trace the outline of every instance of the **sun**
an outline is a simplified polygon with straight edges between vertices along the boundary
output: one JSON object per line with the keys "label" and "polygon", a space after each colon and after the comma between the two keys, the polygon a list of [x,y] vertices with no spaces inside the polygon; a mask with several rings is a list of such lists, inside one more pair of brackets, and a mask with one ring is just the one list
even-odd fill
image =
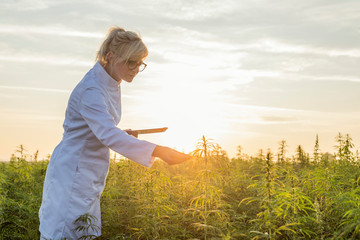
{"label": "sun", "polygon": [[169,127],[166,133],[162,134],[161,139],[168,146],[173,147],[181,151],[188,152],[194,150],[197,141],[204,135],[211,137],[219,137],[220,129],[224,130],[226,127],[226,120],[223,115],[219,114],[221,111],[222,104],[216,101],[209,92],[210,90],[206,89],[202,86],[203,91],[199,91],[198,87],[191,87],[181,82],[176,82],[173,84],[167,84],[158,90],[156,95],[151,100],[153,106],[156,106],[156,110],[148,114],[150,122],[153,122],[156,126],[165,127]]}

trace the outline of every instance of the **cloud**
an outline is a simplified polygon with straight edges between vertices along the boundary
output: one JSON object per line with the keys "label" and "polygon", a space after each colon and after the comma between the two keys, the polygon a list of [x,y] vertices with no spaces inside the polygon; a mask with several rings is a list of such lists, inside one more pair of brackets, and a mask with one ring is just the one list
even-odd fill
{"label": "cloud", "polygon": [[[199,118],[186,118],[188,122],[209,121],[221,125],[229,124],[238,131],[228,130],[234,134],[241,135],[245,132],[251,132],[260,138],[266,134],[278,136],[276,131],[294,134],[305,129],[314,132],[320,129],[327,131],[351,126],[356,130],[358,112],[359,67],[360,47],[359,42],[360,2],[356,0],[306,0],[302,1],[264,0],[225,1],[207,0],[176,0],[168,3],[164,0],[142,1],[125,0],[120,2],[115,0],[105,2],[98,0],[87,2],[72,0],[36,0],[32,1],[18,0],[0,2],[2,21],[0,25],[0,70],[5,80],[0,87],[1,92],[22,94],[23,98],[43,92],[57,93],[54,102],[59,102],[69,91],[59,89],[71,89],[86,70],[93,65],[94,55],[109,26],[116,25],[141,33],[150,51],[147,71],[138,76],[131,88],[123,87],[125,107],[138,113],[134,119],[134,124],[142,114],[157,117],[149,108],[163,104],[165,110],[167,104],[185,110],[206,104],[203,110],[192,113]],[[173,117],[163,111],[164,117],[160,120]],[[152,103],[157,94],[159,102]],[[218,127],[223,132],[228,129]],[[23,84],[34,87],[21,87]],[[18,105],[24,107],[20,100]],[[69,71],[77,72],[69,75]],[[37,103],[32,106],[41,107]]]}
{"label": "cloud", "polygon": [[38,26],[30,25],[0,25],[0,33],[6,34],[10,34],[21,35],[25,36],[28,34],[38,34],[58,36],[74,37],[89,38],[93,38],[100,39],[104,38],[104,34],[103,33],[95,32],[91,32],[76,30],[66,27],[59,25]]}
{"label": "cloud", "polygon": [[336,81],[340,82],[344,81],[353,82],[360,82],[360,77],[352,76],[345,76],[339,75],[335,76],[333,75],[315,76],[306,75],[303,75],[299,76],[299,79],[302,79],[310,81]]}
{"label": "cloud", "polygon": [[258,78],[253,81],[244,87],[237,89],[237,93],[246,98],[240,103],[252,104],[250,105],[275,106],[285,108],[311,110],[322,112],[360,112],[360,107],[356,104],[359,100],[358,88],[360,90],[360,82],[354,81],[333,80],[303,79],[299,76],[294,75],[294,78],[281,77],[273,78]]}
{"label": "cloud", "polygon": [[6,0],[0,2],[0,7],[4,9],[11,10],[15,8],[16,9],[19,11],[30,11],[47,9],[50,6],[49,1],[43,0],[34,0],[30,1],[26,0]]}
{"label": "cloud", "polygon": [[154,2],[157,4],[152,5],[151,9],[152,8],[162,15],[167,18],[176,20],[193,21],[205,20],[211,18],[215,18],[223,15],[229,12],[231,12],[232,8],[236,3],[236,1],[226,0],[221,1],[211,0],[199,0],[195,1],[189,0],[180,0],[172,1],[170,5],[168,1],[163,0],[159,0]]}
{"label": "cloud", "polygon": [[[358,48],[358,28],[352,23],[360,21],[360,17],[355,10],[360,8],[360,3],[357,1],[348,1],[342,2],[336,1],[330,2],[314,1],[302,1],[298,3],[291,1],[286,2],[282,1],[244,1],[231,4],[231,10],[222,15],[217,16],[201,21],[194,20],[190,23],[180,23],[185,27],[192,29],[198,29],[204,32],[222,37],[223,41],[227,42],[231,45],[239,43],[251,43],[260,39],[273,39],[297,45],[308,45],[309,43],[314,47],[341,49]],[[340,11],[345,15],[338,15]]]}
{"label": "cloud", "polygon": [[251,44],[243,45],[238,45],[238,50],[254,50],[273,53],[287,53],[298,54],[317,55],[321,55],[331,57],[337,57],[342,56],[358,58],[360,57],[360,48],[346,49],[324,48],[307,45],[294,44],[288,43],[274,39],[261,39]]}
{"label": "cloud", "polygon": [[278,134],[292,134],[300,132],[334,132],[334,134],[338,131],[352,131],[346,129],[357,130],[353,131],[355,135],[358,131],[357,125],[360,119],[360,112],[338,112],[326,111],[302,110],[254,105],[236,105],[238,106],[232,110],[236,109],[231,116],[227,116],[226,119],[234,130],[243,128],[258,133],[259,135]]}
{"label": "cloud", "polygon": [[18,127],[19,122],[21,122],[21,125],[26,124],[30,121],[36,120],[37,121],[63,121],[64,117],[61,114],[53,112],[48,112],[40,111],[37,109],[22,109],[21,112],[17,109],[16,110],[3,108],[2,111],[4,114],[1,120],[3,124],[8,125],[12,125],[14,124]]}
{"label": "cloud", "polygon": [[30,91],[35,91],[46,92],[61,93],[65,93],[67,94],[71,92],[70,90],[61,89],[45,88],[26,87],[22,86],[4,86],[0,85],[0,89],[9,90],[13,90]]}
{"label": "cloud", "polygon": [[264,116],[260,118],[265,122],[271,124],[281,124],[292,123],[297,121],[299,120],[295,117],[287,117],[271,116]]}
{"label": "cloud", "polygon": [[16,55],[8,56],[4,55],[0,56],[0,61],[7,62],[31,63],[38,63],[54,65],[60,65],[60,66],[64,65],[79,66],[83,67],[84,66],[88,67],[93,65],[92,61],[87,61],[73,58],[46,56],[38,56],[30,55],[18,54],[14,54]]}

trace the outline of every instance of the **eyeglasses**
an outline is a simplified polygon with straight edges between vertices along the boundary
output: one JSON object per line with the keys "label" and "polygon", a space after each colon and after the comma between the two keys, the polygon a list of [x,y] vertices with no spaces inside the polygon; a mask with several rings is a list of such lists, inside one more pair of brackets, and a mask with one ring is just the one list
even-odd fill
{"label": "eyeglasses", "polygon": [[142,72],[146,67],[148,65],[143,62],[128,61],[127,64],[128,68],[131,70],[136,70],[134,69],[139,68],[139,72]]}

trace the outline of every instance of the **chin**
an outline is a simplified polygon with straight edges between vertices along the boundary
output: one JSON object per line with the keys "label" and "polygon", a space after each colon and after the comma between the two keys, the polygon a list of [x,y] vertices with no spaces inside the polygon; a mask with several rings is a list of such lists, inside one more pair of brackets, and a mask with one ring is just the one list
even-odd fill
{"label": "chin", "polygon": [[129,78],[124,78],[123,80],[129,83],[131,83],[133,81],[134,77],[127,77]]}

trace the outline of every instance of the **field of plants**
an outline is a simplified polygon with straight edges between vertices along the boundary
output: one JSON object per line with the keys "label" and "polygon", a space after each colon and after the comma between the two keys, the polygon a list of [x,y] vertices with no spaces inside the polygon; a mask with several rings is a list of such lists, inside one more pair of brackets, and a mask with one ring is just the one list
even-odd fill
{"label": "field of plants", "polygon": [[[312,153],[306,153],[301,146],[297,147],[295,155],[289,156],[294,149],[288,149],[285,139],[279,143],[279,148],[274,150],[260,150],[258,156],[247,156],[238,146],[238,155],[230,160],[220,146],[203,137],[196,148],[190,161],[176,166],[169,166],[160,161],[156,161],[151,169],[143,167],[129,160],[112,155],[111,165],[102,199],[102,236],[97,239],[212,239],[310,239],[360,239],[360,158],[349,135],[338,134],[335,139],[334,153],[321,153],[318,137],[315,141]],[[7,163],[0,163],[0,239],[39,239],[38,226],[38,211],[41,200],[42,187],[48,160],[37,161],[37,153],[32,156],[26,155],[22,145]],[[78,219],[82,223],[84,229],[92,227],[92,216],[85,215]],[[82,239],[91,239],[91,236],[84,235]]]}

